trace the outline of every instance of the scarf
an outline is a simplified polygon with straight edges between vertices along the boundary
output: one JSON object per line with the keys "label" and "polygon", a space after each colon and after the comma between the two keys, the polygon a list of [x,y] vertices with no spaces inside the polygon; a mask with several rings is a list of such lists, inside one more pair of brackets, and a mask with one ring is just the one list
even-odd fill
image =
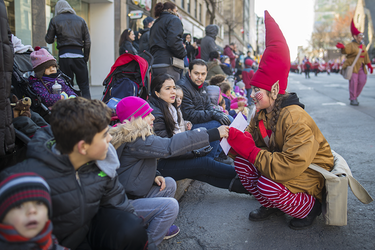
{"label": "scarf", "polygon": [[169,110],[173,118],[175,125],[174,131],[173,132],[174,134],[181,133],[180,127],[178,123],[178,118],[177,111],[175,107],[173,105],[169,104]]}
{"label": "scarf", "polygon": [[163,10],[163,12],[167,12],[168,13],[176,16],[179,17],[178,13],[175,13],[174,11],[167,9],[169,10]]}
{"label": "scarf", "polygon": [[55,79],[62,73],[57,72],[55,73],[51,73],[53,74],[47,75],[43,74],[43,77],[47,77],[50,78]]}
{"label": "scarf", "polygon": [[34,243],[38,245],[40,249],[45,250],[47,250],[52,249],[53,245],[52,236],[52,224],[50,220],[46,223],[46,224],[44,228],[38,235],[33,238],[29,239],[24,237],[20,235],[19,234],[14,227],[10,225],[0,224],[0,240],[11,243],[13,242],[16,243],[24,242],[25,243]]}

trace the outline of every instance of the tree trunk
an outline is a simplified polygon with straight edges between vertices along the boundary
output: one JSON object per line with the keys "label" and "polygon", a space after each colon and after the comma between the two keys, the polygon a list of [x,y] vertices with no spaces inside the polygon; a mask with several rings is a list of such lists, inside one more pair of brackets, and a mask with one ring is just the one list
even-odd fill
{"label": "tree trunk", "polygon": [[216,15],[216,3],[213,1],[211,1],[212,6],[212,10],[210,18],[210,24],[214,24],[214,22]]}
{"label": "tree trunk", "polygon": [[[205,0],[208,13],[210,16],[210,23],[208,24],[214,24],[214,22],[216,15],[216,4],[215,0]],[[210,4],[212,7],[212,12],[210,9]]]}

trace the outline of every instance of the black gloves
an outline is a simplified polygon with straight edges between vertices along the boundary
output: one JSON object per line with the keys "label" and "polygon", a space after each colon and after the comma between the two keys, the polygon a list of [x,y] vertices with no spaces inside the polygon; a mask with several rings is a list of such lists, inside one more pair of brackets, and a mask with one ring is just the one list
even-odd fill
{"label": "black gloves", "polygon": [[231,122],[227,116],[223,113],[219,112],[215,112],[212,116],[212,120],[213,119],[217,121],[223,125],[230,125],[231,123]]}
{"label": "black gloves", "polygon": [[209,146],[196,150],[194,150],[192,151],[196,158],[197,157],[201,157],[205,156],[211,152],[213,148],[210,146]]}

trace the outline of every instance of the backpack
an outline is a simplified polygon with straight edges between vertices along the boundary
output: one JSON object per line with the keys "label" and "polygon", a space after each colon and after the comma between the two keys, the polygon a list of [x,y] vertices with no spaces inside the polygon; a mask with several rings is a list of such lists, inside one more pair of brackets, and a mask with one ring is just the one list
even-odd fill
{"label": "backpack", "polygon": [[128,96],[139,96],[142,94],[137,92],[139,92],[139,88],[138,84],[128,78],[118,78],[114,80],[111,90],[111,97],[119,98],[120,99],[124,98]]}

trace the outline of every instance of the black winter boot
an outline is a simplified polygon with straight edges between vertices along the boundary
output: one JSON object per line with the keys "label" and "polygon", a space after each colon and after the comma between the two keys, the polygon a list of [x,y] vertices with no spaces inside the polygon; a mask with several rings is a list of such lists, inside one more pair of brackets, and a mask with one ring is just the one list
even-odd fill
{"label": "black winter boot", "polygon": [[225,154],[222,150],[217,158],[216,156],[214,159],[214,160],[222,163],[230,165],[234,165],[234,163],[233,159],[229,157],[226,155]]}
{"label": "black winter boot", "polygon": [[271,215],[275,214],[278,216],[280,216],[284,214],[282,211],[277,208],[268,208],[261,206],[261,207],[249,213],[249,220],[254,221],[261,221],[265,220],[271,216]]}
{"label": "black winter boot", "polygon": [[293,229],[298,230],[304,229],[310,227],[313,223],[316,217],[320,215],[321,213],[321,204],[317,199],[312,209],[308,215],[304,218],[303,219],[293,218],[289,223],[289,227]]}
{"label": "black winter boot", "polygon": [[251,195],[251,193],[245,188],[243,186],[237,174],[236,177],[232,179],[232,180],[228,189],[231,192],[233,192],[247,194]]}

